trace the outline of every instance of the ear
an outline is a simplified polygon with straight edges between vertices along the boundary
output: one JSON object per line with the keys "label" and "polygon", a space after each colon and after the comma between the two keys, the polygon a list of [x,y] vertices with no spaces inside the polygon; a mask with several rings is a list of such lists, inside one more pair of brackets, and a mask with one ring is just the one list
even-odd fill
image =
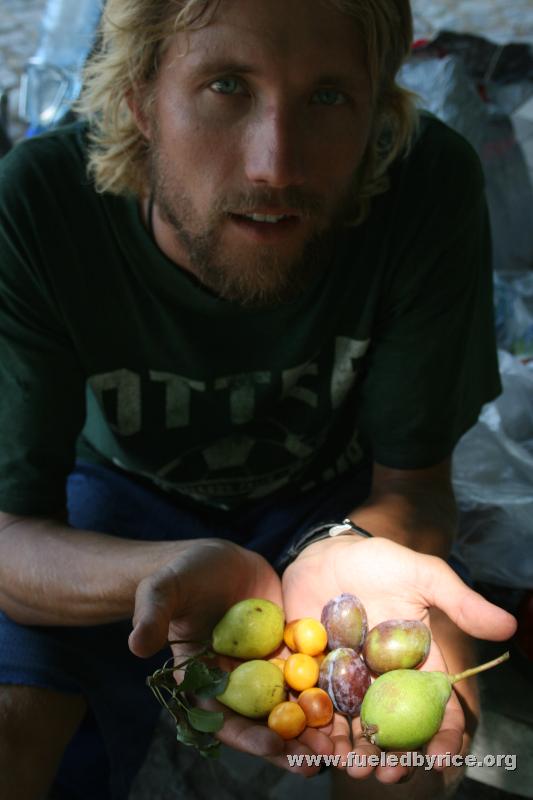
{"label": "ear", "polygon": [[150,121],[145,112],[142,100],[142,92],[138,87],[132,88],[127,92],[125,99],[128,106],[138,128],[145,138],[150,141],[152,133]]}

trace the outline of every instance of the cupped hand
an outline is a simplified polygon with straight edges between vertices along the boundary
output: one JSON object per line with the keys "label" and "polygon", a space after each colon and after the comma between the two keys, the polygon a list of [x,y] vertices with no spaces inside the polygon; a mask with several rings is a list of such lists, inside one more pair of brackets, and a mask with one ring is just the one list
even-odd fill
{"label": "cupped hand", "polygon": [[[458,627],[471,636],[496,641],[508,639],[514,632],[516,623],[513,617],[466,586],[451,568],[441,558],[421,554],[384,538],[362,539],[355,536],[341,536],[312,544],[286,569],[282,581],[285,612],[288,621],[306,616],[320,618],[322,608],[328,600],[344,592],[357,595],[367,610],[369,628],[387,619],[417,619],[430,626],[429,608],[440,608]],[[465,725],[464,715],[456,693],[452,692],[440,729],[424,749],[428,755],[458,754],[461,750]],[[380,754],[380,749],[366,740],[362,734],[359,718],[352,720],[351,729],[345,716],[336,713],[330,736],[334,750],[344,765],[350,764],[348,753],[367,756]],[[346,771],[354,778],[365,778],[375,769],[377,779],[385,783],[397,782],[410,771],[404,766],[358,766],[352,762]],[[439,644],[433,641],[423,669],[448,672]]]}
{"label": "cupped hand", "polygon": [[[279,576],[262,556],[228,541],[219,539],[202,539],[191,543],[163,568],[141,581],[136,592],[132,631],[129,641],[130,651],[141,657],[152,656],[171,642],[187,642],[171,645],[177,664],[186,657],[199,651],[202,643],[209,639],[215,625],[229,608],[238,601],[252,597],[268,599],[282,607],[282,593]],[[333,752],[330,738],[320,731],[307,730],[299,739],[287,742],[267,727],[264,721],[255,721],[242,716],[213,700],[197,702],[200,707],[224,712],[224,727],[216,734],[221,742],[235,749],[263,757],[280,767],[306,775],[318,772],[319,766],[290,767],[287,754],[308,755]],[[236,664],[221,657],[217,664],[223,669],[229,670]]]}

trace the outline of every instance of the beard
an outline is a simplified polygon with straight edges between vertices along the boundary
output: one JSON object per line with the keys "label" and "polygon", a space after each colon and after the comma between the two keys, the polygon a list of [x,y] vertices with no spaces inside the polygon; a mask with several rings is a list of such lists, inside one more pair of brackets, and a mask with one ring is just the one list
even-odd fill
{"label": "beard", "polygon": [[[207,215],[203,217],[196,213],[193,203],[167,165],[157,141],[153,141],[150,155],[150,183],[152,200],[157,206],[160,217],[170,226],[176,243],[187,252],[189,263],[188,270],[203,287],[219,298],[250,308],[258,308],[289,303],[295,300],[322,274],[331,269],[339,230],[347,223],[354,211],[357,181],[357,173],[353,176],[346,191],[336,203],[328,207],[321,197],[297,186],[279,190],[255,188],[245,192],[232,192],[214,200]],[[225,253],[222,238],[223,225],[231,215],[252,213],[257,208],[296,210],[300,219],[312,221],[312,232],[293,254],[288,255],[275,245],[257,244],[243,252]]]}

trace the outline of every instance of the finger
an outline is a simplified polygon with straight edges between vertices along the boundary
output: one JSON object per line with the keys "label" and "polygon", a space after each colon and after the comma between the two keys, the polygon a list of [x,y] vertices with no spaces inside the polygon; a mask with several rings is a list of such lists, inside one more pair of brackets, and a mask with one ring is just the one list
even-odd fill
{"label": "finger", "polygon": [[325,735],[315,732],[319,736],[305,735],[294,740],[285,741],[265,724],[264,720],[258,721],[249,719],[238,714],[212,699],[197,699],[197,706],[215,711],[224,711],[224,726],[217,734],[217,738],[226,745],[236,750],[264,758],[277,767],[305,776],[310,776],[316,773],[321,767],[316,762],[306,761],[306,756],[314,756],[323,750],[315,750],[314,746],[323,747],[331,749],[331,743],[324,742]]}
{"label": "finger", "polygon": [[301,743],[308,747],[311,752],[322,755],[332,755],[334,752],[334,744],[329,735],[321,730],[309,727],[308,726],[298,738]]}
{"label": "finger", "polygon": [[[478,593],[469,588],[445,562],[435,557],[422,556],[425,562],[422,577],[425,598],[428,606],[437,606],[465,632],[477,638],[497,641],[509,639],[516,630],[516,620],[511,614],[486,600]],[[433,569],[427,569],[427,559],[433,561]]]}
{"label": "finger", "polygon": [[277,766],[292,771],[302,772],[298,765],[291,765],[286,755],[291,754],[304,756],[302,766],[305,774],[313,774],[320,766],[305,763],[305,755],[331,752],[333,748],[331,742],[325,734],[308,728],[298,739],[285,741],[267,726],[265,720],[252,720],[234,712],[213,699],[197,700],[197,706],[216,711],[222,711],[224,715],[224,726],[216,736],[225,744],[235,749],[266,758]]}
{"label": "finger", "polygon": [[461,753],[463,745],[463,741],[465,728],[465,717],[460,703],[455,693],[453,690],[446,707],[441,727],[437,733],[426,746],[426,755],[430,757],[435,756],[434,769],[438,771],[445,769],[445,764],[441,758],[447,754],[454,755]]}
{"label": "finger", "polygon": [[339,757],[338,767],[344,769],[348,763],[349,755],[353,750],[350,727],[348,719],[337,711],[334,715],[331,726],[331,731],[329,735],[334,747],[334,754]]}
{"label": "finger", "polygon": [[320,766],[317,762],[317,754],[306,745],[298,739],[295,739],[284,742],[284,754],[266,759],[272,764],[277,767],[304,777],[309,777],[316,774],[320,770]]}
{"label": "finger", "polygon": [[[286,741],[284,755],[267,759],[276,766],[304,776],[310,776],[317,773],[322,766],[321,757],[333,754],[334,745],[329,736],[320,730],[307,727],[297,739]],[[294,760],[295,756],[298,761]]]}
{"label": "finger", "polygon": [[403,763],[403,759],[409,755],[407,751],[389,751],[381,753],[380,763],[375,772],[376,777],[381,783],[385,784],[406,783],[412,776],[416,768]]}
{"label": "finger", "polygon": [[248,753],[265,758],[278,756],[284,754],[285,746],[283,739],[266,725],[264,721],[254,720],[240,715],[214,699],[196,698],[195,702],[198,707],[208,710],[222,712],[224,716],[224,726],[216,735],[219,740],[233,749]]}
{"label": "finger", "polygon": [[401,763],[400,759],[403,753],[399,751],[382,752],[379,747],[369,742],[363,734],[359,716],[352,722],[352,727],[354,742],[354,749],[350,764],[347,769],[347,773],[352,777],[358,779],[365,779],[374,771],[377,780],[385,784],[389,784],[407,781],[413,773],[413,768]]}
{"label": "finger", "polygon": [[133,618],[133,628],[128,641],[130,650],[136,655],[142,657],[150,657],[166,646],[168,638],[168,630],[171,619],[178,607],[179,587],[179,576],[174,572],[168,575],[161,571],[157,575],[146,578],[137,587],[135,599],[135,606]]}

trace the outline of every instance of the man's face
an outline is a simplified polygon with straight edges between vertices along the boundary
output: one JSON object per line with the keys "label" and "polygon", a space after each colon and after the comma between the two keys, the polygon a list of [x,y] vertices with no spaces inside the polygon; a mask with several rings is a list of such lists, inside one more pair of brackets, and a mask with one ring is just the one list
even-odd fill
{"label": "man's face", "polygon": [[197,31],[176,34],[162,60],[155,87],[155,101],[144,129],[150,141],[151,190],[154,196],[154,232],[161,250],[218,295],[245,304],[260,305],[290,299],[314,277],[317,267],[326,268],[329,237],[352,209],[356,174],[368,140],[372,115],[370,86],[360,34],[354,20],[318,0],[222,0],[208,24]]}

